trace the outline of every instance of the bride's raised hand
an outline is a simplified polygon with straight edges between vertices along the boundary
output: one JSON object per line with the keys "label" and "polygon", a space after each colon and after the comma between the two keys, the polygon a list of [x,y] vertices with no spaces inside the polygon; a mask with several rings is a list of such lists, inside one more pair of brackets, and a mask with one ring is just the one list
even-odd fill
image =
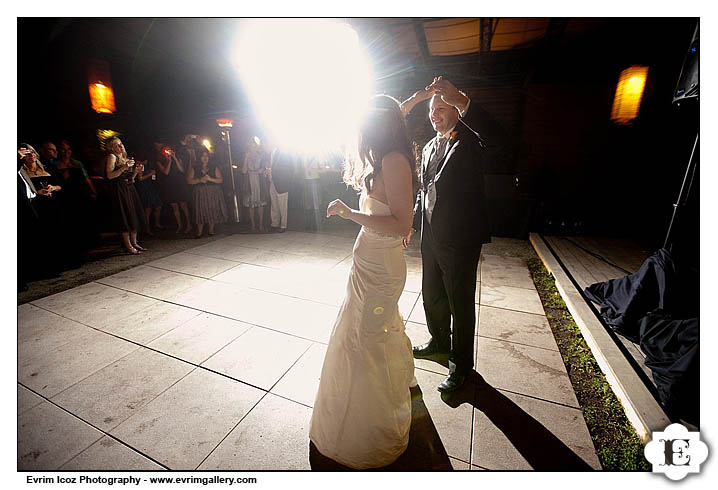
{"label": "bride's raised hand", "polygon": [[351,209],[344,203],[338,199],[329,203],[327,210],[327,218],[333,215],[338,215],[344,219],[348,219],[351,214]]}

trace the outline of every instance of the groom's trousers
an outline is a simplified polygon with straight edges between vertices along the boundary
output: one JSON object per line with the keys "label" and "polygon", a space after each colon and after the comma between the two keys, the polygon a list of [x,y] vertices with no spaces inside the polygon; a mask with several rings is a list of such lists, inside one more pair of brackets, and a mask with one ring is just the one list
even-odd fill
{"label": "groom's trousers", "polygon": [[422,255],[422,294],[427,326],[433,340],[441,350],[450,351],[449,362],[449,372],[463,375],[469,374],[474,367],[475,299],[477,280],[477,270],[482,246],[467,248],[463,248],[437,243],[432,233],[430,224],[424,219],[421,247]]}

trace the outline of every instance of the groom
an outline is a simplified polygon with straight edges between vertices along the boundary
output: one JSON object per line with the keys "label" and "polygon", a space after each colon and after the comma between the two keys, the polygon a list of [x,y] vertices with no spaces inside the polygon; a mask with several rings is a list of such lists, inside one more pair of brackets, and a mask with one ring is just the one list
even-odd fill
{"label": "groom", "polygon": [[[421,229],[422,281],[423,303],[431,339],[428,343],[413,348],[414,358],[425,358],[448,354],[450,375],[437,387],[440,392],[453,392],[463,385],[474,366],[475,298],[478,265],[482,244],[491,242],[485,203],[484,180],[484,142],[474,130],[484,124],[482,111],[450,82],[439,77],[423,91],[419,91],[401,105],[405,114],[416,104],[431,97],[429,117],[436,136],[424,146],[421,162],[421,188],[415,205],[413,231]],[[411,234],[404,241],[408,244]]]}

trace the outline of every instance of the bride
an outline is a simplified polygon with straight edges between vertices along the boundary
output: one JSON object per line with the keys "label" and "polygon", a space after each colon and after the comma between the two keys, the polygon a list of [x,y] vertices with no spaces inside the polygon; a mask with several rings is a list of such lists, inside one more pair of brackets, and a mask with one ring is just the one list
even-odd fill
{"label": "bride", "polygon": [[389,96],[376,96],[370,101],[368,116],[359,133],[358,159],[350,159],[344,172],[344,181],[361,192],[360,210],[353,210],[340,200],[330,202],[326,217],[336,215],[362,225],[353,249],[353,261],[344,301],[334,325],[323,366],[310,426],[309,439],[321,454],[343,465],[356,469],[377,468],[391,464],[403,453],[408,444],[411,416],[410,385],[415,385],[412,350],[397,303],[405,284],[406,269],[401,238],[409,234],[412,222],[412,203],[417,184],[415,159],[399,103]]}

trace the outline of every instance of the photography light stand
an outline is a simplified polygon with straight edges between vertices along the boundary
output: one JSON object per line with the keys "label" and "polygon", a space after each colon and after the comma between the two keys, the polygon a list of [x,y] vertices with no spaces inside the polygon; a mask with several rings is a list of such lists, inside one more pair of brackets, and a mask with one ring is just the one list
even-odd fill
{"label": "photography light stand", "polygon": [[[673,103],[679,107],[683,104],[698,104],[699,90],[699,24],[697,23],[689,48],[685,56],[684,62],[674,94]],[[681,212],[687,204],[691,191],[699,160],[698,144],[699,138],[699,133],[697,133],[690,159],[685,174],[677,201],[674,205],[672,217],[664,243],[663,248],[672,253],[675,231],[679,228]]]}
{"label": "photography light stand", "polygon": [[222,139],[226,141],[228,152],[228,158],[231,182],[232,187],[233,209],[234,219],[235,223],[239,223],[239,212],[236,188],[234,174],[234,169],[231,152],[231,141],[229,128],[230,130],[233,125],[233,120],[229,119],[217,119],[216,121],[221,131]]}
{"label": "photography light stand", "polygon": [[678,226],[680,211],[686,206],[690,194],[699,160],[697,151],[698,147],[699,135],[696,135],[696,139],[686,171],[677,201],[673,206],[674,207],[672,217],[669,225],[668,230],[663,247],[671,253],[673,246],[673,235]]}

